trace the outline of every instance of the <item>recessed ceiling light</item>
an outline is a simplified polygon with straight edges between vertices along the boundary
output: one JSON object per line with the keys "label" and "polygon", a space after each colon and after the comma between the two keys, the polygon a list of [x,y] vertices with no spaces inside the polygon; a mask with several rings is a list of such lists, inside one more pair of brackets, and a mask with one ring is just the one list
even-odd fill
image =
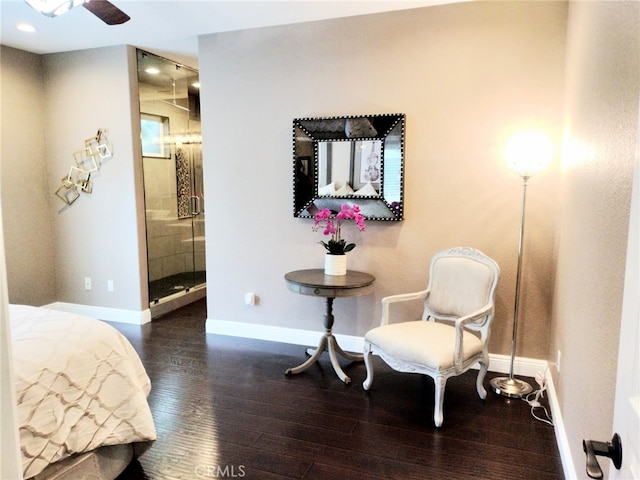
{"label": "recessed ceiling light", "polygon": [[145,68],[145,72],[149,74],[155,75],[160,73],[160,71],[158,68],[152,67],[150,67],[146,69]]}
{"label": "recessed ceiling light", "polygon": [[21,22],[16,25],[16,28],[21,31],[31,33],[36,31],[35,27],[32,25],[27,23]]}

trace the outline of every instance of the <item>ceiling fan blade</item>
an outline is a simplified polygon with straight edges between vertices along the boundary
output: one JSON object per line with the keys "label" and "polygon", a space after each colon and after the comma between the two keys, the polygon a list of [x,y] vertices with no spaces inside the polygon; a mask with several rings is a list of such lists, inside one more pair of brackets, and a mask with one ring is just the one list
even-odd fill
{"label": "ceiling fan blade", "polygon": [[84,7],[108,25],[117,25],[122,24],[130,20],[129,16],[110,2],[106,0],[91,0],[82,4]]}

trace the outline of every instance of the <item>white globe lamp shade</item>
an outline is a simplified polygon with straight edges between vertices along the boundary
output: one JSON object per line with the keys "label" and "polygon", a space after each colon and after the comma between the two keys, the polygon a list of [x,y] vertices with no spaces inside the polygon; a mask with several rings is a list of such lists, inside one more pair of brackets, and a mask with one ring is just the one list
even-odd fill
{"label": "white globe lamp shade", "polygon": [[549,165],[552,159],[553,153],[553,148],[550,139],[545,135],[539,132],[531,131],[526,131],[514,135],[506,144],[504,153],[507,166],[513,172],[526,179],[546,169]]}
{"label": "white globe lamp shade", "polygon": [[36,10],[49,17],[55,17],[60,15],[75,7],[84,3],[89,0],[26,0],[26,3]]}

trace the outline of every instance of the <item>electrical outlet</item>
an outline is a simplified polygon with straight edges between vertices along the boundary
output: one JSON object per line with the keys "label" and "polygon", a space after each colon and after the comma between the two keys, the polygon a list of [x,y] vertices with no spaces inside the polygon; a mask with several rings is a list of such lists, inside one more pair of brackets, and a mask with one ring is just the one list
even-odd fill
{"label": "electrical outlet", "polygon": [[108,280],[107,283],[107,291],[110,292],[114,292],[114,284],[113,280]]}
{"label": "electrical outlet", "polygon": [[561,359],[561,351],[559,350],[557,351],[556,366],[557,372],[560,373]]}
{"label": "electrical outlet", "polygon": [[92,288],[92,286],[91,277],[85,277],[84,282],[85,290],[91,290]]}

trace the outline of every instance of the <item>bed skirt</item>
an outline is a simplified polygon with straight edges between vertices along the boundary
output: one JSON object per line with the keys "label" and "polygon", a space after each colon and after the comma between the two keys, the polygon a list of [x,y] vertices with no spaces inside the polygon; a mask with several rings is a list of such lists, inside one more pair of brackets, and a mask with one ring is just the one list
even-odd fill
{"label": "bed skirt", "polygon": [[135,458],[141,455],[154,442],[139,442],[139,443],[104,446],[93,451],[75,455],[50,465],[42,472],[28,480],[114,480],[129,464]]}

